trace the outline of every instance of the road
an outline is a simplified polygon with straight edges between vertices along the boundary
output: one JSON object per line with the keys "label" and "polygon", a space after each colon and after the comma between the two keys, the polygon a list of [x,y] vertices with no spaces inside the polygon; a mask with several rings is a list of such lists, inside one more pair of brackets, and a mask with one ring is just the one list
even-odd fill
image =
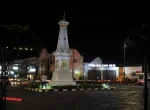
{"label": "road", "polygon": [[66,92],[54,92],[42,93],[26,91],[19,89],[8,89],[7,92],[7,96],[16,97],[21,97],[23,98],[23,102],[21,102],[7,101],[7,110],[143,110],[143,102],[142,91],[141,87],[131,87],[133,90],[132,89],[126,90],[130,87],[123,87],[127,89],[122,89],[120,88],[116,90],[112,91],[86,91]]}

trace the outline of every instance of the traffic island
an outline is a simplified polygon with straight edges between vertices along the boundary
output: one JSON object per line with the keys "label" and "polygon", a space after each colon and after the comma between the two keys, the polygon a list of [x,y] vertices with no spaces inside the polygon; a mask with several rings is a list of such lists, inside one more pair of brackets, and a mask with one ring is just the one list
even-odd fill
{"label": "traffic island", "polygon": [[113,87],[108,89],[104,88],[86,88],[72,89],[46,89],[32,88],[27,88],[25,87],[24,89],[29,91],[40,92],[54,92],[63,91],[64,92],[69,91],[73,91],[71,92],[76,91],[95,91],[108,90],[115,90],[115,88]]}
{"label": "traffic island", "polygon": [[115,90],[115,87],[110,86],[106,84],[101,84],[103,85],[97,84],[84,84],[74,85],[58,86],[50,86],[49,84],[43,85],[39,84],[38,86],[36,82],[36,84],[32,84],[26,85],[24,87],[25,90],[37,92],[50,92],[65,91],[63,92],[68,91],[91,91],[95,90],[93,91],[104,90]]}

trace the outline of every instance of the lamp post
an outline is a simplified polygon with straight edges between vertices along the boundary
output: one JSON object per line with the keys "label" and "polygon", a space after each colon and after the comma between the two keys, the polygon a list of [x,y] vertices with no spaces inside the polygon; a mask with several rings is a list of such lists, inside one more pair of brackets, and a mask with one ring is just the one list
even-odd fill
{"label": "lamp post", "polygon": [[144,110],[148,110],[148,94],[149,92],[147,84],[147,79],[148,81],[147,77],[148,73],[147,75],[147,57],[148,53],[147,44],[147,36],[144,35],[146,30],[144,29],[146,29],[146,25],[144,24],[142,25],[143,29],[143,35],[140,36],[141,42],[142,40],[142,44],[144,51],[144,86],[143,90],[144,104]]}
{"label": "lamp post", "polygon": [[124,65],[123,78],[123,82],[125,82],[125,72],[126,60],[126,46],[127,48],[125,41],[124,43]]}
{"label": "lamp post", "polygon": [[148,92],[147,79],[147,53],[145,53],[144,60],[144,81],[145,79],[144,83],[145,81],[143,90],[144,102],[144,110],[148,110],[148,94],[149,90]]}
{"label": "lamp post", "polygon": [[[143,54],[144,52],[144,66],[143,64],[144,70],[144,86],[143,91],[144,105],[144,110],[148,110],[148,94],[149,92],[147,84],[147,79],[148,81],[147,76],[147,60],[148,50],[146,45],[148,40],[147,41],[147,36],[144,36],[145,32],[145,28],[146,30],[145,25],[144,23],[142,27],[142,33],[144,34],[140,35],[140,37],[139,41],[141,46],[144,51]],[[138,36],[139,36],[139,34],[135,34]]]}
{"label": "lamp post", "polygon": [[1,82],[0,87],[0,93],[1,91],[0,98],[0,109],[2,109],[3,110],[4,106],[3,98],[4,96],[4,91],[3,80],[4,82],[3,77],[3,69],[4,71],[3,62],[4,61],[3,54],[3,48],[1,48],[1,80],[0,84]]}
{"label": "lamp post", "polygon": [[124,67],[123,78],[125,81],[125,72],[126,60],[126,45],[124,41]]}
{"label": "lamp post", "polygon": [[[146,40],[147,42],[147,37],[145,36],[141,36],[140,41],[141,46],[142,44],[142,48],[144,51],[144,66],[143,64],[144,70],[144,86],[143,90],[144,104],[144,110],[148,110],[148,94],[149,92],[147,84],[147,79],[148,81],[147,77],[148,73],[147,75],[147,58],[148,52],[144,44],[145,44],[145,43]],[[133,41],[128,40],[131,42]],[[143,43],[142,41],[143,41],[144,41]]]}
{"label": "lamp post", "polygon": [[1,83],[0,87],[1,91],[0,104],[2,110],[6,110],[6,51],[5,53],[6,49],[2,47],[1,50],[1,61],[2,59],[1,63],[2,61],[2,66],[1,79]]}
{"label": "lamp post", "polygon": [[147,59],[148,51],[146,45],[145,47],[146,42],[144,41],[147,41],[147,37],[145,36],[141,36],[141,39],[145,42],[142,42],[142,44],[144,51],[144,86],[143,90],[144,104],[144,110],[148,110],[148,94],[149,92],[147,84],[147,79],[148,81],[147,75],[148,77],[147,70]]}

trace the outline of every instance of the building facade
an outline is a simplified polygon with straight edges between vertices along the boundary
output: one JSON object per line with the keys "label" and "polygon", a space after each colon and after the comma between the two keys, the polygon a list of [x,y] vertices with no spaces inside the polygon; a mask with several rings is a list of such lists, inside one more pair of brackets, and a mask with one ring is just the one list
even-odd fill
{"label": "building facade", "polygon": [[96,58],[90,63],[84,63],[84,74],[87,80],[94,80],[109,81],[113,81],[111,80],[115,81],[119,76],[119,67],[115,67],[117,66],[114,64],[103,64],[101,59],[98,57]]}

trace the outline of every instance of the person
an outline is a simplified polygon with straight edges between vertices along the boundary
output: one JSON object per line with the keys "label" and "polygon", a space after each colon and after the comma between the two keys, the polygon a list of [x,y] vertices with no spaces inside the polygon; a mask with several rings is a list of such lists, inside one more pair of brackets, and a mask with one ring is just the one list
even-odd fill
{"label": "person", "polygon": [[30,77],[28,77],[28,81],[30,81]]}

